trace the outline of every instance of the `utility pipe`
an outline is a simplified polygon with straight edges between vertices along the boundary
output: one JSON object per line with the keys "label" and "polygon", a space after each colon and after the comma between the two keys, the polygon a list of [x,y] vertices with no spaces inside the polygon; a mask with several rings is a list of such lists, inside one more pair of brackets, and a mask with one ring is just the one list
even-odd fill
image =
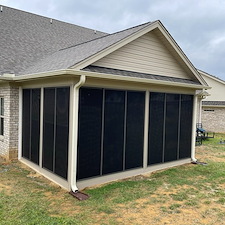
{"label": "utility pipe", "polygon": [[76,183],[77,164],[77,153],[78,135],[78,117],[79,99],[79,88],[84,84],[86,80],[86,76],[82,74],[78,83],[74,85],[73,90],[73,101],[72,108],[73,106],[72,113],[72,125],[71,146],[71,164],[70,169],[71,167],[70,176],[70,187],[72,191],[73,192],[77,192],[78,190]]}

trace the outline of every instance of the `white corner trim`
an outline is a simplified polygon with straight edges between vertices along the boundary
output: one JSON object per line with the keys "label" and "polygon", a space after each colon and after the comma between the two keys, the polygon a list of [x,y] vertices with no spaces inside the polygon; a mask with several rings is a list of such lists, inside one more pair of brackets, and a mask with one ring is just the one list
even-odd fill
{"label": "white corner trim", "polygon": [[192,138],[191,153],[191,159],[194,163],[195,162],[198,160],[195,157],[195,151],[196,135],[196,131],[195,133],[196,129],[197,113],[197,106],[198,96],[196,95],[194,95],[193,104],[193,115],[192,119],[193,117],[192,122]]}

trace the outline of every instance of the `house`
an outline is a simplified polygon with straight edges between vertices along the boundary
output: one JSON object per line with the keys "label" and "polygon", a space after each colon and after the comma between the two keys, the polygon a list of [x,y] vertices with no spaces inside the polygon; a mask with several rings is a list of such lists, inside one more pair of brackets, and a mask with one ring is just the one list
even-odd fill
{"label": "house", "polygon": [[200,70],[199,71],[200,75],[202,76],[207,83],[212,88],[208,90],[207,91],[209,95],[202,99],[202,103],[200,105],[199,115],[198,118],[199,122],[203,124],[204,128],[209,131],[225,133],[225,81],[215,76],[209,74]]}
{"label": "house", "polygon": [[19,160],[66,189],[74,191],[80,188],[182,164],[195,160],[195,130],[198,93],[208,88],[204,80],[160,21],[150,22],[111,34],[100,32],[21,11],[3,6],[0,15],[1,38],[0,47],[0,101],[1,106],[0,117],[0,155],[8,159],[18,157]]}

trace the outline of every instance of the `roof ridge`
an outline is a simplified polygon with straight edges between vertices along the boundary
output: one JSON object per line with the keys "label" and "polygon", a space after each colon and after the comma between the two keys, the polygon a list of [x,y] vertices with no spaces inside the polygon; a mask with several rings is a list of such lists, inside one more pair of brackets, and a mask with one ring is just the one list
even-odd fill
{"label": "roof ridge", "polygon": [[[126,29],[115,32],[110,34],[106,34],[105,36],[98,37],[98,38],[83,42],[84,43],[79,43],[79,44],[64,48],[59,50],[60,51],[62,51],[70,48],[77,47],[77,46],[92,42],[93,41],[94,41],[104,38],[114,35],[116,35],[116,34],[124,32],[138,27],[146,25],[146,27],[149,23],[149,25],[153,23],[154,22],[156,22],[154,21],[152,22],[148,22],[134,26]],[[136,30],[135,34],[137,32]]]}

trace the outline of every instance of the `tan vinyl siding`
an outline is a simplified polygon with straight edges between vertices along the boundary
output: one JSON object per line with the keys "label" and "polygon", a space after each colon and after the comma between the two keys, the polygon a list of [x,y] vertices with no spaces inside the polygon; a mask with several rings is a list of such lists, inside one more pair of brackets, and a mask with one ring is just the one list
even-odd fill
{"label": "tan vinyl siding", "polygon": [[99,60],[92,65],[111,68],[132,71],[166,76],[190,79],[190,77],[187,73],[164,45],[155,35],[153,32],[146,34],[132,42],[119,49],[103,58]]}

